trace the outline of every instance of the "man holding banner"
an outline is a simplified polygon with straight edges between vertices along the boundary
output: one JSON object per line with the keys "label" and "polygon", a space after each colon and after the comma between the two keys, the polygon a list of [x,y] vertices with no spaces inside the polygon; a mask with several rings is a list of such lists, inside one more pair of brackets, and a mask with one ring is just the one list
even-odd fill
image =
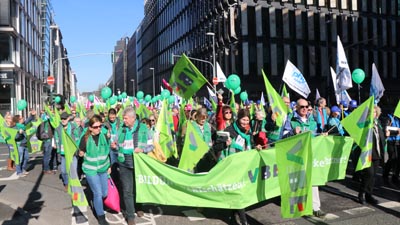
{"label": "man holding banner", "polygon": [[[285,123],[283,129],[283,138],[288,137],[302,133],[310,131],[312,132],[312,136],[316,135],[317,128],[317,124],[312,115],[308,111],[309,106],[307,100],[301,98],[297,100],[296,110],[293,115],[293,117],[289,118]],[[318,186],[312,186],[312,199],[313,215],[322,218],[327,214],[320,209],[321,204],[320,202]]]}

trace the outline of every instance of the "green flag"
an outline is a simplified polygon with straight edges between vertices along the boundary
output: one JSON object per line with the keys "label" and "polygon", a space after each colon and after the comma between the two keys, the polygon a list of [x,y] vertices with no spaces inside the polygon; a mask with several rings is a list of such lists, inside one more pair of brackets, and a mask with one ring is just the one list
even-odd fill
{"label": "green flag", "polygon": [[356,171],[358,171],[371,166],[372,155],[373,139],[373,125],[374,117],[373,119],[374,103],[374,96],[372,96],[341,121],[342,125],[353,139],[356,144],[361,148],[361,153],[356,167]]}
{"label": "green flag", "polygon": [[282,97],[278,94],[269,81],[265,74],[263,70],[262,69],[262,74],[263,76],[267,94],[268,100],[273,113],[276,115],[276,125],[280,128],[283,124],[287,114],[288,114],[288,108],[284,102],[283,103]]}
{"label": "green flag", "polygon": [[194,172],[194,168],[198,162],[209,149],[209,146],[205,142],[199,135],[194,128],[191,122],[187,122],[187,128],[185,136],[184,145],[182,150],[182,154],[180,160],[178,168],[190,172]]}
{"label": "green flag", "polygon": [[45,111],[48,115],[50,118],[49,120],[51,125],[54,129],[58,127],[60,125],[61,121],[61,119],[59,113],[57,109],[54,110],[54,114],[53,111],[52,113],[50,109],[46,104],[44,107]]}
{"label": "green flag", "polygon": [[173,69],[169,83],[172,88],[176,94],[186,99],[188,99],[194,95],[207,81],[202,74],[184,53],[181,58],[178,60]]}
{"label": "green flag", "polygon": [[168,110],[168,104],[166,98],[162,103],[162,107],[160,111],[159,117],[157,121],[156,128],[157,133],[159,134],[159,138],[158,143],[160,144],[161,148],[163,151],[166,158],[173,156],[176,158],[178,157],[176,143],[172,134],[171,126],[172,116],[170,112]]}
{"label": "green flag", "polygon": [[231,91],[231,97],[229,105],[232,111],[233,115],[234,116],[238,115],[237,114],[236,108],[235,95],[233,91]]}
{"label": "green flag", "polygon": [[398,117],[399,119],[400,117],[400,99],[399,101],[394,112],[394,116]]}
{"label": "green flag", "polygon": [[5,140],[9,148],[10,152],[10,157],[14,162],[17,166],[19,163],[19,156],[17,142],[16,144],[15,138],[17,134],[18,130],[13,128],[5,127],[3,126],[1,130],[3,137]]}
{"label": "green flag", "polygon": [[286,88],[286,86],[287,85],[283,84],[283,89],[282,90],[281,97],[288,97],[289,99],[289,94]]}
{"label": "green flag", "polygon": [[68,103],[65,103],[64,106],[65,111],[69,114],[72,114],[72,112],[70,108]]}
{"label": "green flag", "polygon": [[139,107],[136,111],[136,112],[139,116],[140,119],[146,118],[150,118],[149,117],[152,113],[142,102],[139,106]]}
{"label": "green flag", "polygon": [[30,122],[26,127],[26,131],[25,131],[27,135],[27,136],[31,136],[31,135],[36,133],[37,128],[39,127],[42,122],[41,118],[40,120],[39,118],[38,120]]}
{"label": "green flag", "polygon": [[279,181],[281,193],[281,212],[283,218],[295,218],[312,214],[312,185],[311,181],[312,173],[312,160],[311,137],[311,132],[307,132],[276,142],[276,157],[279,173]]}
{"label": "green flag", "polygon": [[76,206],[88,206],[88,203],[82,187],[77,174],[77,160],[74,155],[78,148],[74,141],[72,139],[66,132],[63,128],[62,128],[61,139],[63,143],[66,165],[66,170],[68,177],[68,192],[71,196],[73,205]]}

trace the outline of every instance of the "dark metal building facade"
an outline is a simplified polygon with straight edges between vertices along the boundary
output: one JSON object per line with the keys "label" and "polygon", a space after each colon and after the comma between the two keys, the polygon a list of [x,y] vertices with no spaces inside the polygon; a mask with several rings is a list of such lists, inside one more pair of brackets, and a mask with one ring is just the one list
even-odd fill
{"label": "dark metal building facade", "polygon": [[[381,104],[397,104],[400,92],[396,85],[399,81],[400,66],[400,50],[398,40],[400,40],[400,1],[386,0],[294,0],[290,1],[278,0],[274,1],[250,0],[237,1],[225,0],[146,0],[145,5],[145,16],[136,33],[136,57],[137,79],[139,88],[147,93],[152,93],[152,72],[151,68],[155,68],[156,93],[159,93],[162,78],[169,80],[172,68],[173,55],[187,54],[188,56],[213,62],[212,37],[205,34],[213,31],[215,39],[216,58],[226,75],[234,73],[242,77],[242,90],[247,90],[251,99],[257,99],[264,88],[261,75],[262,68],[278,91],[283,83],[281,79],[287,60],[293,62],[304,75],[312,91],[308,99],[313,100],[316,87],[322,95],[333,97],[333,86],[330,78],[329,67],[335,68],[336,58],[337,35],[341,38],[351,69],[360,68],[366,72],[366,80],[362,83],[361,100],[368,98],[372,63],[376,64],[386,90]],[[211,82],[212,70],[209,64],[193,62]],[[357,86],[348,90],[352,98],[358,99]]]}

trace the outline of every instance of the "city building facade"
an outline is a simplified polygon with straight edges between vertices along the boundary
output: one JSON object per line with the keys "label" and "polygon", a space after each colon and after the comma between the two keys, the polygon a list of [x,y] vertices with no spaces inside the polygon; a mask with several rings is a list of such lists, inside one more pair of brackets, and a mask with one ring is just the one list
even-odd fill
{"label": "city building facade", "polygon": [[[56,79],[56,84],[53,90],[54,94],[58,94],[62,96],[69,96],[73,93],[76,94],[76,89],[71,91],[71,87],[76,88],[76,77],[72,72],[68,60],[60,59],[66,57],[67,52],[61,41],[62,37],[61,32],[55,24],[53,17],[53,11],[50,0],[22,0],[20,1],[0,0],[0,113],[8,112],[25,115],[30,108],[39,110],[43,108],[43,104],[49,99],[50,88],[46,83],[48,75],[54,75]],[[29,107],[21,112],[17,108],[17,102],[24,99]],[[71,82],[75,82],[72,86]]]}
{"label": "city building facade", "polygon": [[[152,83],[155,82],[156,92],[159,94],[163,79],[169,79],[175,61],[184,53],[190,57],[213,62],[213,38],[215,38],[215,57],[225,74],[238,74],[244,82],[241,89],[247,91],[251,99],[258,99],[264,87],[262,80],[261,71],[262,69],[279,92],[283,85],[282,76],[288,59],[295,64],[303,74],[312,91],[309,99],[314,100],[316,88],[323,96],[328,97],[334,105],[333,85],[329,67],[336,67],[337,37],[339,36],[344,46],[351,70],[358,68],[365,70],[366,78],[361,85],[361,101],[365,100],[369,94],[369,87],[372,71],[372,63],[376,64],[386,90],[381,104],[397,104],[400,91],[395,84],[399,81],[400,63],[400,48],[397,40],[400,40],[400,1],[386,0],[363,1],[359,0],[294,0],[290,1],[280,0],[212,0],[208,1],[192,0],[173,1],[169,0],[146,0],[145,5],[145,17],[136,32],[136,77],[138,88],[147,93],[152,93]],[[192,61],[210,82],[214,73],[210,63]],[[358,99],[358,89],[356,85],[348,91],[353,99]],[[291,90],[292,98],[299,97]],[[153,82],[153,71],[149,68],[154,68],[155,74]]]}

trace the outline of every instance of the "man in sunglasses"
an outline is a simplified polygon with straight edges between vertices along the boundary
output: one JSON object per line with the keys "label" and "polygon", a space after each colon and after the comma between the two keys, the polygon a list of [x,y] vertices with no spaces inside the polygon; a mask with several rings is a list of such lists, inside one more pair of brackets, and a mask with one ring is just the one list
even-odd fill
{"label": "man in sunglasses", "polygon": [[[104,124],[106,129],[107,129],[109,134],[110,134],[110,142],[116,141],[118,131],[121,126],[121,122],[119,118],[117,116],[117,112],[114,108],[110,108],[108,112],[108,116]],[[110,152],[110,157],[112,170],[114,173],[116,162],[117,164],[118,152],[116,149],[111,149]]]}
{"label": "man in sunglasses", "polygon": [[[293,113],[292,117],[287,119],[283,127],[283,138],[289,137],[295,135],[305,132],[311,131],[313,136],[315,136],[317,131],[317,123],[314,119],[313,115],[308,111],[309,104],[307,100],[300,98],[297,102],[296,109]],[[324,218],[326,214],[320,208],[321,203],[320,202],[318,186],[312,186],[313,203],[313,214],[315,217]]]}

